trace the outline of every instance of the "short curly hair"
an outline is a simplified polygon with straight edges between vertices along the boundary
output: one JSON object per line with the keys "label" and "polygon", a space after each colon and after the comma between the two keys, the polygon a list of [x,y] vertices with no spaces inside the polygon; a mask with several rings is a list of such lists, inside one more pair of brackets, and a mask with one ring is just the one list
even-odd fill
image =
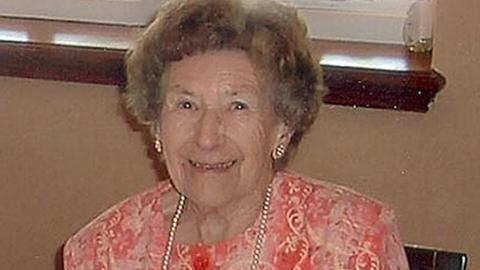
{"label": "short curly hair", "polygon": [[256,68],[268,80],[275,112],[293,132],[288,149],[295,149],[303,136],[315,120],[324,90],[321,71],[318,62],[311,54],[310,43],[305,25],[299,18],[295,9],[271,1],[261,0],[254,1],[250,0],[173,0],[166,3],[158,12],[156,16],[148,25],[133,47],[127,52],[125,60],[127,79],[127,83],[123,94],[125,106],[138,122],[151,128],[160,121],[159,117],[163,101],[165,84],[162,80],[170,63],[180,60],[184,57],[216,50],[229,49],[245,51]]}

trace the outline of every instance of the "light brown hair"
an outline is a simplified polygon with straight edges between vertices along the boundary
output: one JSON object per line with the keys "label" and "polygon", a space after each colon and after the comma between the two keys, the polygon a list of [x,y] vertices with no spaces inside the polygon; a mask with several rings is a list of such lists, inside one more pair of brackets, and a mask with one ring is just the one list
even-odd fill
{"label": "light brown hair", "polygon": [[127,52],[125,61],[127,76],[127,84],[123,96],[127,109],[141,123],[151,127],[158,121],[162,106],[164,85],[162,81],[170,63],[181,59],[186,56],[223,49],[236,49],[245,51],[258,70],[268,79],[275,113],[294,131],[288,150],[295,148],[316,117],[324,87],[319,64],[311,54],[305,25],[299,18],[295,10],[272,1],[261,0],[257,1],[227,0],[174,0],[166,3],[148,25],[134,47]]}

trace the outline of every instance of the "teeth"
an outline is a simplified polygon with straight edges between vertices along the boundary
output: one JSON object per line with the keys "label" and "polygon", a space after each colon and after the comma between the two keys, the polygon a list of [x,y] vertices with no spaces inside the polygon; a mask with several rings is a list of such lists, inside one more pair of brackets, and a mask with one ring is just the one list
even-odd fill
{"label": "teeth", "polygon": [[236,161],[233,160],[231,161],[219,163],[202,163],[189,160],[190,164],[194,166],[196,168],[202,168],[207,170],[222,169],[226,169],[232,166]]}

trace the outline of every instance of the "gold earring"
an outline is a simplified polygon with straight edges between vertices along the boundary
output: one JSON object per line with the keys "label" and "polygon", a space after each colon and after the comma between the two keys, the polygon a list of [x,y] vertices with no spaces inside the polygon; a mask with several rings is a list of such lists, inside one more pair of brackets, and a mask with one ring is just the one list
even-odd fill
{"label": "gold earring", "polygon": [[273,159],[276,160],[280,159],[284,157],[286,151],[286,147],[282,144],[279,144],[275,149],[272,154]]}

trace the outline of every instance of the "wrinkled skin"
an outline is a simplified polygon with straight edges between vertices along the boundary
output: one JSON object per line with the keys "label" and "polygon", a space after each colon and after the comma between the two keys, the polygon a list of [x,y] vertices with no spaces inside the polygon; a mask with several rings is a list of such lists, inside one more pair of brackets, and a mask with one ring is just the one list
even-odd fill
{"label": "wrinkled skin", "polygon": [[165,96],[160,119],[160,137],[164,146],[164,156],[173,184],[178,192],[186,196],[189,204],[184,222],[190,216],[198,226],[199,236],[189,240],[196,241],[209,242],[208,233],[202,233],[202,224],[216,231],[224,231],[224,236],[213,237],[212,242],[239,232],[254,221],[262,203],[266,187],[273,178],[273,171],[271,153],[280,144],[288,144],[289,134],[288,128],[275,115],[269,91],[257,74],[253,65],[244,51],[223,50],[187,57],[177,62],[172,63],[167,75]]}

